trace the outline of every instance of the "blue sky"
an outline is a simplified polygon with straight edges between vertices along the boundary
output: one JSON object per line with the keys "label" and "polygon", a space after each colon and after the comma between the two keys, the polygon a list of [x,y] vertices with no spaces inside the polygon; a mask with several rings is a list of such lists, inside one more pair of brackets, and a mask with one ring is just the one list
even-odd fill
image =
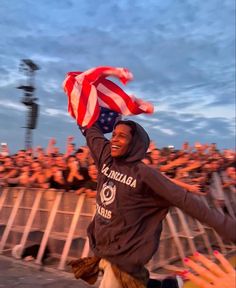
{"label": "blue sky", "polygon": [[210,0],[206,1],[184,0],[179,1],[143,0],[130,1],[72,0],[42,0],[38,1],[22,0],[1,0],[0,23],[0,141],[7,142],[12,152],[24,147],[24,131],[26,108],[20,101],[24,93],[15,87],[25,83],[25,76],[19,69],[20,59],[30,58],[41,68],[36,72],[35,83],[40,111],[37,129],[33,131],[33,144],[45,147],[50,137],[55,137],[60,148],[64,152],[66,137],[74,134],[77,145],[84,145],[84,140],[67,111],[67,100],[61,85],[67,71],[86,70],[92,67],[106,65],[129,68],[134,75],[134,80],[124,88],[128,92],[153,103],[155,107],[155,113],[151,115],[141,115],[130,118],[142,124],[159,147],[171,145],[179,148],[184,141],[188,141],[192,145],[197,141],[204,143],[216,142],[220,149],[235,148],[235,0]]}

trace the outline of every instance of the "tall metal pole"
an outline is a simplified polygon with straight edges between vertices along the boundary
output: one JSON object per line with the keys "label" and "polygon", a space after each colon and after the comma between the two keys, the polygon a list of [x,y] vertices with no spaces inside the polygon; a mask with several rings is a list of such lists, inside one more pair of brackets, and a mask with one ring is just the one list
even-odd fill
{"label": "tall metal pole", "polygon": [[[27,150],[31,148],[32,148],[32,142],[33,144],[32,137],[32,130],[30,128],[26,127],[25,134],[25,149]],[[30,113],[31,113],[29,109],[28,112],[27,118],[30,118]],[[28,120],[27,121],[28,123]]]}
{"label": "tall metal pole", "polygon": [[26,85],[22,85],[16,88],[23,90],[24,91],[24,95],[21,101],[27,108],[26,122],[25,141],[25,149],[30,149],[32,146],[32,129],[35,129],[38,115],[38,111],[39,105],[34,101],[38,99],[34,97],[34,93],[35,89],[34,84],[34,74],[36,70],[39,70],[39,68],[32,60],[28,59],[22,59],[20,65],[20,70],[21,70],[26,74],[27,78],[27,80]]}

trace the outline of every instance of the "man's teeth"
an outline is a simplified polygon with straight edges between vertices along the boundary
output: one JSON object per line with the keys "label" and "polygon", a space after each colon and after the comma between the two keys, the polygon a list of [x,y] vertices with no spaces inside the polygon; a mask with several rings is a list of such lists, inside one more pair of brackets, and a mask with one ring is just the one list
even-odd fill
{"label": "man's teeth", "polygon": [[120,147],[121,146],[113,145],[112,144],[112,149],[119,149]]}

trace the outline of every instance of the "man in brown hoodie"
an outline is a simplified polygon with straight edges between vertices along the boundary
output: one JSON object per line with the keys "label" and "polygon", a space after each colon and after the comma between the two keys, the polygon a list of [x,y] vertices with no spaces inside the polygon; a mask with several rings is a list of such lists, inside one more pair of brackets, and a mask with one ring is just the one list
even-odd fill
{"label": "man in brown hoodie", "polygon": [[[84,131],[87,142],[98,170],[98,179],[96,203],[96,214],[88,228],[88,234],[91,248],[97,259],[102,259],[100,265],[104,270],[104,275],[100,288],[111,288],[108,283],[113,279],[112,287],[147,287],[148,272],[144,267],[152,257],[158,248],[162,227],[162,222],[171,206],[175,206],[191,216],[212,227],[226,240],[236,241],[235,220],[219,213],[216,209],[209,209],[199,196],[189,193],[172,182],[155,169],[147,166],[142,161],[149,146],[149,137],[145,130],[137,123],[133,121],[128,120],[116,122],[111,139],[107,140],[97,124]],[[125,278],[129,278],[128,282],[137,284],[126,284],[122,283]]]}

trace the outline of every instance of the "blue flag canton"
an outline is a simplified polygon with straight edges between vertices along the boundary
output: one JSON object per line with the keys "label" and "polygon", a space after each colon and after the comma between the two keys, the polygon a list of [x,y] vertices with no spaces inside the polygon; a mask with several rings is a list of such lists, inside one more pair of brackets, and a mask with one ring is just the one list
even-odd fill
{"label": "blue flag canton", "polygon": [[103,107],[101,107],[101,110],[100,115],[97,121],[97,123],[101,129],[104,134],[107,133],[111,133],[115,124],[121,117],[121,115],[120,114],[116,112]]}

